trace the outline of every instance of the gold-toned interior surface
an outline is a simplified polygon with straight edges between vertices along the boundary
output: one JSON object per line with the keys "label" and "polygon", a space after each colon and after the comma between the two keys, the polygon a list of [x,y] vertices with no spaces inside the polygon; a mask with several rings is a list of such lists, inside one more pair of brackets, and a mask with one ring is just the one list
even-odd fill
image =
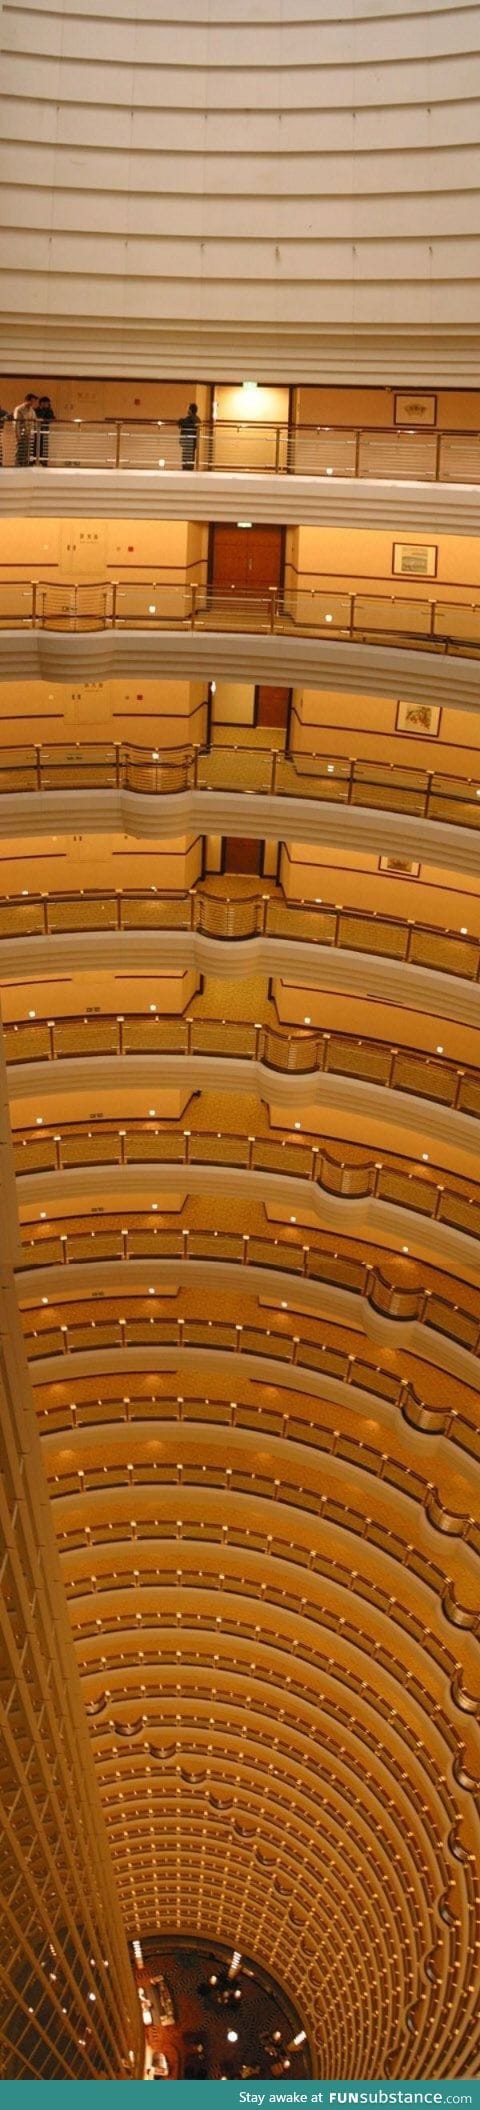
{"label": "gold-toned interior surface", "polygon": [[[231,634],[227,672],[217,678],[215,600],[209,600],[209,677],[112,672],[89,682],[76,652],[79,602],[117,575],[134,644],[163,566],[206,582],[217,464],[205,524],[163,518],[160,477],[157,520],[33,517],[0,523],[14,586],[0,586],[0,625],[23,638],[29,565],[49,556],[48,594],[58,610],[77,592],[59,679],[0,668],[1,968],[5,1085],[16,1179],[15,1286],[68,1613],[121,1914],[128,1938],[188,1931],[243,1948],[284,1983],[306,2024],[318,2073],[458,2076],[478,2071],[478,1444],[480,1169],[480,932],[478,707],[402,703],[393,673],[388,690],[293,686],[283,723],[261,723],[261,682],[240,678]],[[285,530],[291,615],[303,594],[343,622],[340,580],[360,599],[367,643],[388,593],[392,638],[418,631],[433,664],[442,628],[468,662],[480,643],[478,543],[470,533],[438,534],[437,581],[391,583],[391,535],[380,527],[326,531],[300,523]],[[430,448],[424,481],[454,476],[479,444],[473,431]],[[376,474],[373,440],[350,452],[345,433],[334,471],[356,478]],[[303,388],[294,466],[319,474],[324,453],[305,456],[309,390]],[[231,628],[250,627],[237,599]]]}

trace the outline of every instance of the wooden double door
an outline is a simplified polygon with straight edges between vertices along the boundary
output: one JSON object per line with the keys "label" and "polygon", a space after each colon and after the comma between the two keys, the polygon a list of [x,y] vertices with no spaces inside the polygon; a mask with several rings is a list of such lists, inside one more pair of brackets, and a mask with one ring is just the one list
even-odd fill
{"label": "wooden double door", "polygon": [[212,590],[220,595],[235,593],[240,595],[266,596],[272,590],[279,591],[283,584],[284,554],[284,529],[280,526],[242,526],[220,523],[214,525],[211,532],[210,557],[210,582]]}

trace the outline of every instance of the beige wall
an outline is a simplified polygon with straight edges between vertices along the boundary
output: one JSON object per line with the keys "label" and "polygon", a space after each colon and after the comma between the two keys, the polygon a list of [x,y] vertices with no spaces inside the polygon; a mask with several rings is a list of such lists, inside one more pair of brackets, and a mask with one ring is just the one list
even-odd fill
{"label": "beige wall", "polygon": [[162,749],[205,738],[207,719],[207,683],[201,682],[144,680],[133,677],[126,681],[118,680],[50,684],[42,681],[10,681],[0,686],[0,748],[17,749],[19,742],[26,745],[78,740],[123,741],[146,747],[149,752],[159,743]]}
{"label": "beige wall", "polygon": [[208,528],[201,523],[184,521],[109,520],[92,518],[40,519],[19,516],[0,522],[0,579],[15,572],[24,577],[34,567],[36,576],[71,578],[83,576],[97,580],[124,573],[133,580],[143,577],[152,578],[157,568],[170,579],[203,578],[207,570]]}
{"label": "beige wall", "polygon": [[282,845],[280,863],[280,883],[288,900],[328,904],[340,908],[407,919],[414,923],[425,923],[472,936],[480,936],[480,879],[451,874],[450,883],[446,885],[444,869],[420,863],[417,878],[397,876],[380,869],[381,859],[375,855],[344,851],[341,858],[328,848],[288,842]]}
{"label": "beige wall", "polygon": [[292,0],[260,0],[253,13],[239,0],[217,0],[207,13],[195,0],[177,0],[176,16],[164,0],[139,24],[121,8],[98,15],[96,0],[63,1],[56,16],[39,0],[14,0],[3,16],[2,82],[4,87],[0,269],[6,365],[19,370],[156,376],[321,380],[391,380],[392,368],[415,388],[425,379],[476,382],[480,296],[478,262],[478,111],[471,60],[476,11],[450,0],[439,9],[367,0],[354,21],[349,0],[335,7]]}
{"label": "beige wall", "polygon": [[[51,396],[58,423],[81,419],[87,422],[148,421],[177,422],[191,399],[196,399],[201,420],[210,418],[212,396],[218,427],[223,420],[235,426],[235,464],[239,465],[239,427],[248,427],[250,439],[248,461],[252,465],[252,425],[279,424],[288,422],[289,387],[235,383],[217,385],[189,380],[175,382],[102,378],[46,373],[0,373],[0,403],[11,411],[28,388]],[[293,419],[297,425],[347,428],[400,430],[395,413],[398,390],[395,383],[381,387],[301,386],[294,390]],[[437,432],[480,431],[480,389],[435,390],[434,421],[424,424],[427,435]],[[14,452],[13,435],[8,426],[4,434],[4,460],[12,460]],[[215,447],[216,466],[222,458],[221,434],[217,428]],[[419,398],[410,393],[412,405]],[[262,461],[266,458],[264,437]]]}
{"label": "beige wall", "polygon": [[[301,387],[297,390],[296,419],[297,424],[328,424],[332,425],[380,428],[396,428],[396,389],[393,384],[381,388]],[[478,430],[480,425],[480,390],[435,390],[435,405],[431,406],[436,430]],[[408,422],[422,424],[418,411],[416,420],[413,410]],[[425,430],[432,430],[429,411]],[[415,392],[410,392],[412,406],[416,400]]]}

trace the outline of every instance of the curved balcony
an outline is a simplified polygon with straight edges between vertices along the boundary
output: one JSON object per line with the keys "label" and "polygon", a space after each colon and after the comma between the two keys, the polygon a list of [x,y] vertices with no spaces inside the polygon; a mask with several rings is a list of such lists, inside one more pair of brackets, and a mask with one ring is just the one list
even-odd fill
{"label": "curved balcony", "polygon": [[[22,1306],[37,1305],[43,1290],[51,1299],[69,1297],[87,1289],[89,1270],[95,1268],[95,1287],[118,1288],[127,1297],[144,1290],[145,1260],[154,1271],[157,1290],[166,1282],[177,1284],[177,1264],[190,1281],[203,1280],[203,1263],[215,1266],[215,1286],[235,1287],[234,1270],[239,1267],[248,1272],[248,1292],[265,1298],[287,1297],[284,1309],[307,1306],[315,1317],[362,1325],[367,1334],[388,1340],[390,1325],[401,1326],[401,1345],[414,1347],[419,1356],[438,1355],[438,1342],[430,1350],[415,1329],[428,1330],[456,1345],[475,1361],[480,1355],[480,1318],[472,1308],[455,1301],[455,1287],[450,1297],[434,1288],[393,1280],[385,1275],[386,1255],[382,1265],[361,1260],[345,1251],[331,1254],[304,1232],[293,1236],[289,1226],[280,1236],[186,1227],[159,1228],[142,1214],[123,1229],[121,1216],[100,1228],[87,1225],[57,1231],[36,1224],[30,1237],[23,1233],[22,1257],[16,1276]],[[436,1416],[439,1431],[445,1426],[445,1409]]]}
{"label": "curved balcony", "polygon": [[442,774],[441,770],[379,763],[334,755],[254,747],[189,744],[167,749],[140,747],[129,741],[105,743],[74,742],[0,748],[0,794],[118,789],[149,797],[170,798],[191,790],[248,793],[261,797],[311,800],[390,812],[475,829],[480,829],[480,788],[474,780]]}
{"label": "curved balcony", "polygon": [[[417,1435],[446,1436],[467,1458],[475,1456],[476,1430],[467,1408],[439,1407],[417,1393],[413,1383],[357,1351],[319,1339],[320,1323],[295,1307],[305,1302],[305,1286],[290,1284],[295,1309],[282,1325],[282,1314],[275,1311],[275,1297],[280,1298],[280,1276],[265,1289],[262,1278],[241,1284],[238,1271],[240,1263],[230,1263],[228,1287],[241,1296],[262,1294],[273,1299],[268,1326],[256,1323],[254,1318],[235,1321],[228,1315],[206,1319],[198,1315],[179,1316],[173,1307],[166,1316],[163,1310],[165,1276],[158,1275],[151,1296],[136,1290],[104,1263],[105,1290],[92,1318],[91,1298],[71,1286],[70,1297],[48,1307],[40,1302],[42,1282],[55,1294],[55,1277],[39,1272],[35,1284],[18,1275],[25,1338],[33,1384],[60,1383],[63,1375],[79,1368],[80,1373],[121,1368],[125,1376],[131,1369],[168,1368],[172,1358],[191,1363],[200,1355],[228,1365],[239,1356],[245,1358],[245,1376],[267,1382],[269,1386],[299,1389],[318,1397],[348,1404],[348,1386],[369,1412],[381,1401],[400,1410]],[[474,1388],[477,1356],[462,1351],[462,1382]],[[194,1281],[191,1264],[179,1257],[172,1266],[172,1282],[185,1264],[185,1289]],[[437,1366],[433,1333],[428,1358],[424,1342],[422,1361]],[[206,1261],[196,1269],[207,1291]],[[98,1283],[102,1282],[102,1267],[97,1263]],[[421,1334],[414,1351],[421,1356]]]}
{"label": "curved balcony", "polygon": [[3,577],[0,592],[0,628],[57,631],[75,635],[99,631],[206,631],[302,638],[336,638],[374,646],[387,644],[426,649],[438,655],[480,657],[480,602],[474,599],[455,600],[434,592],[424,597],[386,590],[380,581],[368,591],[351,591],[346,581],[342,589],[329,585],[328,576],[312,575],[309,586],[300,585],[294,569],[291,582],[281,591],[273,587],[263,594],[232,589],[228,594],[199,581],[176,583],[158,577],[146,581],[108,580],[57,583],[40,579],[29,582]]}
{"label": "curved balcony", "polygon": [[[480,484],[480,435],[476,430],[372,427],[309,424],[294,426],[282,421],[218,420],[201,422],[193,481],[213,473],[326,479],[371,480],[468,486]],[[77,418],[55,422],[49,432],[49,464],[50,470],[143,470],[151,473],[183,471],[178,421],[115,418],[99,421]],[[15,471],[19,490],[31,488],[36,446],[32,435],[30,470]],[[8,471],[14,449],[13,436],[7,424],[4,435],[5,464]]]}
{"label": "curved balcony", "polygon": [[[364,988],[363,972],[368,971],[369,993],[473,1025],[478,1007],[476,993],[480,977],[480,941],[399,919],[286,900],[279,894],[224,897],[201,888],[170,896],[154,892],[121,892],[9,897],[0,906],[0,945],[4,976],[49,974],[68,960],[69,971],[94,965],[126,970],[130,961],[151,970],[166,964],[241,976],[246,965],[269,974],[292,975],[331,990]],[[231,943],[239,949],[232,960]]]}
{"label": "curved balcony", "polygon": [[[260,1065],[271,1078],[310,1079],[317,1075],[344,1076],[371,1083],[395,1094],[410,1094],[460,1114],[477,1118],[480,1114],[480,1072],[439,1055],[431,1056],[407,1047],[399,1049],[379,1040],[334,1032],[278,1029],[246,1021],[133,1013],[92,1017],[78,1014],[59,1018],[4,1024],[6,1062],[14,1077],[19,1067],[32,1073],[32,1084],[38,1067],[50,1069],[101,1057],[166,1057],[203,1058],[214,1066],[210,1081],[214,1082],[217,1062],[228,1068],[229,1061]],[[173,1072],[178,1083],[177,1063]],[[25,1074],[20,1087],[25,1090]]]}
{"label": "curved balcony", "polygon": [[[313,1423],[308,1417],[308,1392],[303,1403],[286,1389],[266,1410],[256,1396],[243,1398],[240,1404],[220,1395],[208,1399],[208,1413],[200,1395],[190,1394],[180,1399],[174,1392],[148,1396],[136,1390],[135,1377],[131,1375],[128,1399],[117,1398],[109,1392],[99,1403],[94,1394],[95,1379],[80,1382],[74,1410],[59,1405],[58,1396],[48,1413],[48,1428],[42,1433],[42,1456],[53,1502],[60,1504],[66,1496],[108,1492],[108,1481],[123,1491],[147,1487],[151,1503],[153,1487],[155,1500],[155,1480],[152,1476],[152,1459],[147,1463],[145,1446],[148,1442],[154,1418],[161,1422],[163,1439],[167,1438],[169,1455],[176,1457],[180,1448],[184,1466],[183,1491],[198,1487],[198,1439],[201,1432],[206,1434],[210,1447],[210,1462],[216,1451],[222,1470],[220,1489],[221,1512],[224,1517],[223,1494],[228,1470],[224,1461],[242,1437],[258,1437],[262,1421],[269,1440],[274,1443],[279,1472],[279,1486],[288,1487],[293,1509],[297,1508],[295,1523],[295,1562],[299,1569],[306,1565],[310,1550],[304,1536],[302,1544],[303,1504],[296,1504],[292,1482],[294,1460],[296,1472],[312,1477],[312,1469],[322,1476],[322,1492],[326,1494],[326,1484],[329,1480],[332,1497],[337,1497],[337,1523],[339,1523],[339,1478],[336,1460],[349,1469],[349,1494],[347,1499],[344,1480],[342,1495],[342,1523],[345,1530],[356,1530],[362,1543],[362,1564],[354,1596],[362,1607],[369,1603],[373,1611],[375,1622],[385,1609],[385,1600],[380,1607],[372,1571],[372,1564],[368,1549],[374,1545],[374,1538],[365,1527],[365,1512],[371,1512],[372,1494],[383,1514],[383,1536],[387,1536],[389,1557],[397,1560],[405,1570],[405,1541],[399,1530],[398,1497],[409,1502],[410,1515],[406,1511],[407,1535],[410,1539],[410,1528],[418,1524],[412,1504],[425,1511],[430,1502],[431,1482],[428,1478],[428,1455],[419,1451],[415,1465],[398,1457],[386,1459],[380,1425],[376,1441],[356,1440],[350,1433],[332,1427],[333,1415],[326,1405],[323,1421],[319,1410]],[[105,1545],[105,1526],[97,1517],[88,1530],[79,1521],[75,1522],[62,1538],[61,1551],[69,1556],[71,1594],[91,1583],[91,1547]],[[477,1610],[458,1605],[454,1587],[449,1586],[448,1611],[443,1567],[425,1554],[425,1536],[422,1532],[422,1581],[433,1597],[441,1601],[442,1612],[451,1625],[451,1605],[453,1601],[462,1627],[467,1634],[478,1629]],[[328,1572],[328,1586],[334,1598],[338,1590],[350,1592],[351,1573],[345,1562],[336,1560],[334,1573],[327,1554],[323,1561],[318,1551],[313,1573],[324,1588]],[[110,1591],[110,1602],[121,1602],[119,1624],[124,1630],[129,1617],[128,1598],[122,1586],[130,1582],[129,1572],[113,1578],[110,1561],[105,1571],[96,1572],[98,1588]],[[419,1639],[419,1625],[422,1643],[428,1639],[422,1626],[405,1602],[405,1572],[403,1578],[404,1596],[402,1605],[401,1594],[388,1602],[389,1617],[412,1633],[412,1638]],[[278,1574],[265,1576],[263,1545],[260,1551],[253,1541],[250,1551],[252,1565],[258,1560],[267,1601],[278,1602]],[[281,1563],[286,1559],[291,1574],[291,1546],[286,1535],[289,1526],[282,1519],[280,1506],[275,1533],[275,1561]],[[175,1537],[172,1531],[169,1539],[164,1539],[164,1589],[175,1587]],[[246,1535],[240,1530],[237,1511],[234,1540],[229,1543],[229,1527],[225,1526],[225,1561],[231,1575],[238,1559],[237,1548]],[[134,1652],[120,1657],[120,1637],[110,1627],[110,1648],[113,1663],[118,1670],[125,1659],[138,1677],[138,1655]],[[122,1538],[126,1549],[138,1548],[130,1517],[124,1523],[123,1514],[120,1528],[117,1520],[115,1544]],[[150,1537],[154,1542],[156,1521],[145,1506],[142,1521],[142,1546],[144,1555]],[[103,1455],[99,1457],[105,1430],[105,1408],[108,1404],[110,1460],[106,1469]],[[442,1636],[446,1667],[452,1672],[457,1666],[450,1650],[451,1636]],[[215,1569],[204,1580],[204,1588],[215,1600]],[[436,1518],[434,1529],[443,1529],[446,1515],[436,1496],[441,1522]],[[243,1454],[249,1464],[253,1465],[251,1446],[243,1441]],[[145,1663],[158,1672],[158,1662],[146,1651]],[[385,1532],[385,1496],[391,1510],[391,1520]],[[279,1448],[286,1438],[290,1447],[286,1456]],[[125,1459],[125,1436],[131,1453],[129,1464]],[[68,1447],[59,1446],[59,1437],[68,1436]],[[253,1499],[256,1491],[255,1470],[251,1474]],[[159,1457],[153,1467],[153,1475],[158,1476],[160,1461]],[[84,1552],[84,1561],[71,1559],[78,1552]],[[459,1524],[468,1525],[468,1519],[457,1519],[457,1537]],[[144,1577],[148,1580],[148,1564],[145,1562]],[[241,1579],[239,1574],[237,1587],[241,1596]],[[353,1500],[350,1476],[355,1485]],[[216,1468],[214,1486],[219,1487]],[[382,1531],[379,1515],[376,1529]],[[197,1456],[191,1457],[194,1443]],[[89,1661],[87,1676],[93,1666]],[[455,1562],[455,1546],[451,1550]],[[354,1609],[350,1600],[350,1616]],[[161,1483],[165,1489],[166,1475]],[[107,1629],[110,1620],[106,1612]],[[198,1585],[199,1577],[193,1570]],[[99,1641],[99,1651],[104,1645]]]}
{"label": "curved balcony", "polygon": [[4,748],[0,753],[0,833],[5,836],[77,829],[83,833],[133,832],[138,836],[164,838],[177,830],[216,834],[220,826],[230,833],[344,845],[347,826],[349,847],[381,855],[387,847],[410,859],[424,858],[446,867],[469,872],[477,870],[476,834],[480,824],[480,787],[473,781],[425,771],[333,757],[258,749],[191,746],[168,750],[136,748],[129,743]]}
{"label": "curved balcony", "polygon": [[371,644],[324,629],[321,634],[251,629],[199,626],[168,629],[160,627],[102,627],[100,622],[88,631],[65,626],[50,630],[17,621],[9,604],[0,623],[0,681],[13,679],[58,681],[118,678],[226,680],[274,683],[383,698],[401,695],[405,701],[477,714],[479,707],[477,662],[459,642],[455,652],[431,645],[427,635],[413,650],[406,634],[400,643],[392,632],[387,643],[379,631]]}
{"label": "curved balcony", "polygon": [[235,1192],[237,1174],[246,1176],[249,1192],[265,1194],[266,1185],[281,1183],[279,1198],[311,1210],[317,1197],[333,1204],[332,1221],[343,1229],[346,1202],[349,1231],[369,1223],[379,1236],[385,1228],[385,1208],[405,1213],[407,1234],[413,1227],[411,1219],[451,1231],[474,1243],[480,1238],[480,1185],[446,1170],[440,1179],[432,1166],[392,1156],[373,1161],[366,1148],[362,1151],[341,1144],[327,1148],[307,1134],[259,1135],[196,1128],[192,1126],[160,1127],[154,1119],[125,1118],[120,1126],[108,1119],[26,1127],[13,1140],[20,1207],[63,1194],[56,1177],[61,1174],[67,1198],[115,1188],[115,1169],[120,1173],[122,1193],[131,1195],[145,1186],[186,1185],[191,1192],[203,1190],[203,1175],[224,1175]]}

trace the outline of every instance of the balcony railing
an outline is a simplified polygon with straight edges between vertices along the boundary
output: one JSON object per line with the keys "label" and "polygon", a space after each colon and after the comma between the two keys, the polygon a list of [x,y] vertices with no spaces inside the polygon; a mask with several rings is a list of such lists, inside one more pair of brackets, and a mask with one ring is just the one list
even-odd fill
{"label": "balcony railing", "polygon": [[[480,432],[469,430],[428,431],[421,428],[396,429],[314,424],[291,427],[284,422],[242,420],[205,422],[200,427],[195,467],[202,472],[289,474],[315,477],[474,484],[480,482]],[[50,466],[71,469],[136,469],[160,472],[182,470],[179,427],[177,421],[112,419],[97,421],[78,419],[54,422],[47,441]],[[13,464],[15,447],[13,427],[7,425],[2,436],[5,466]],[[38,432],[31,441],[30,466],[38,462]]]}
{"label": "balcony railing", "polygon": [[[23,1235],[22,1262],[16,1272],[20,1296],[28,1299],[29,1310],[35,1293],[22,1284],[22,1276],[34,1267],[46,1268],[78,1264],[98,1267],[102,1262],[169,1261],[201,1261],[232,1264],[253,1273],[259,1269],[294,1276],[300,1295],[303,1280],[345,1291],[369,1304],[378,1315],[401,1324],[420,1324],[444,1335],[477,1357],[480,1353],[480,1317],[433,1289],[389,1280],[381,1267],[344,1253],[327,1253],[322,1246],[293,1235],[286,1225],[282,1236],[268,1237],[236,1231],[157,1227],[151,1222],[131,1220],[128,1228],[122,1228],[122,1216],[109,1228],[83,1228],[55,1233],[38,1225],[32,1238]],[[342,1318],[332,1310],[331,1321],[342,1325]],[[268,1294],[275,1298],[274,1281]],[[440,1409],[440,1423],[443,1427],[444,1409]],[[135,1295],[133,1285],[126,1294]],[[251,1290],[257,1293],[255,1281]]]}
{"label": "balcony railing", "polygon": [[[345,1156],[301,1132],[270,1136],[201,1129],[159,1126],[154,1118],[142,1120],[128,1117],[120,1128],[104,1117],[91,1122],[68,1121],[25,1128],[14,1139],[15,1166],[18,1178],[51,1172],[67,1173],[78,1167],[143,1167],[147,1186],[161,1168],[213,1167],[243,1171],[306,1183],[328,1196],[347,1202],[371,1198],[397,1209],[408,1210],[421,1220],[443,1224],[472,1238],[480,1239],[480,1186],[447,1169],[440,1176],[427,1160],[413,1163],[389,1154],[374,1162],[366,1150]],[[23,1207],[22,1184],[18,1196]]]}
{"label": "balcony railing", "polygon": [[191,790],[230,792],[326,801],[330,803],[372,808],[474,828],[480,826],[480,785],[474,780],[439,772],[334,755],[231,746],[193,744],[166,749],[137,747],[128,742],[88,742],[0,748],[0,794],[120,789],[141,795],[167,797]]}
{"label": "balcony railing", "polygon": [[394,644],[476,658],[480,651],[480,600],[450,600],[439,594],[424,596],[388,591],[374,583],[370,591],[331,588],[321,575],[316,575],[310,587],[293,585],[281,592],[273,587],[262,593],[233,589],[228,593],[207,587],[202,580],[173,583],[153,579],[149,581],[109,580],[57,583],[40,579],[30,582],[4,577],[0,586],[0,627],[20,631],[27,629],[73,634],[115,630],[180,631],[337,638],[362,643]]}
{"label": "balcony railing", "polygon": [[[42,1360],[91,1352],[101,1357],[103,1351],[147,1349],[154,1360],[158,1349],[170,1349],[176,1354],[192,1346],[210,1353],[251,1355],[264,1362],[268,1370],[274,1360],[285,1366],[313,1371],[323,1380],[330,1378],[363,1390],[399,1409],[407,1421],[421,1433],[450,1436],[460,1449],[471,1451],[473,1429],[468,1418],[456,1409],[436,1406],[419,1396],[409,1380],[332,1342],[321,1342],[309,1326],[307,1317],[294,1315],[295,1333],[290,1314],[282,1326],[280,1314],[273,1309],[269,1326],[229,1318],[207,1320],[195,1315],[183,1317],[154,1308],[152,1299],[129,1293],[126,1285],[122,1290],[122,1314],[118,1315],[118,1296],[96,1306],[94,1319],[87,1300],[47,1308],[35,1305],[22,1313],[27,1348],[39,1373]],[[254,1279],[251,1286],[252,1297],[256,1295]],[[21,1274],[18,1280],[21,1297]]]}
{"label": "balcony railing", "polygon": [[463,931],[449,931],[411,919],[339,908],[334,904],[285,899],[281,894],[254,893],[230,898],[199,887],[170,894],[153,890],[88,890],[50,895],[30,892],[6,897],[0,903],[0,940],[94,932],[145,931],[156,933],[198,933],[214,941],[246,942],[259,936],[368,954],[463,978],[474,984],[480,980],[480,940]]}
{"label": "balcony railing", "polygon": [[478,1118],[480,1114],[480,1071],[438,1055],[429,1055],[408,1046],[398,1048],[388,1042],[337,1032],[307,1031],[292,1027],[282,1030],[262,1024],[199,1015],[195,1017],[155,1015],[137,1013],[110,1015],[100,1012],[96,1015],[79,1015],[6,1024],[4,1030],[6,1061],[13,1072],[16,1065],[118,1056],[185,1057],[216,1062],[232,1061],[260,1063],[274,1075],[311,1076],[322,1074],[345,1076],[391,1091],[405,1093]]}

